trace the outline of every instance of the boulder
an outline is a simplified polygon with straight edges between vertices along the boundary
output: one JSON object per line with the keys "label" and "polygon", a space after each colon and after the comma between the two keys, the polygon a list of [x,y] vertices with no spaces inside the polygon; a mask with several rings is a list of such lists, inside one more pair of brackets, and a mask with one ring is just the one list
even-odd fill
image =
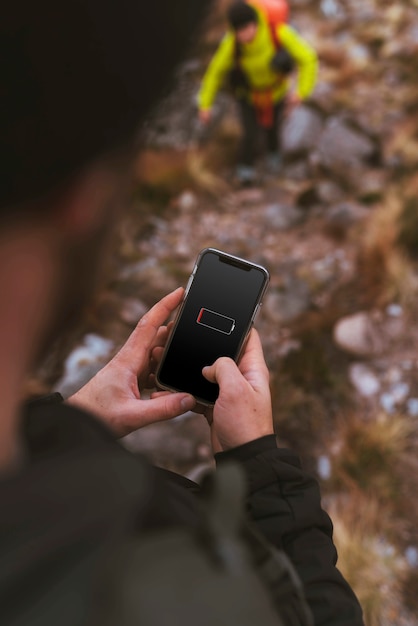
{"label": "boulder", "polygon": [[301,155],[307,153],[316,147],[319,138],[323,127],[321,115],[308,106],[301,106],[293,110],[283,127],[281,148],[285,157]]}
{"label": "boulder", "polygon": [[346,122],[336,118],[331,118],[327,124],[321,136],[318,147],[318,152],[320,163],[327,169],[346,180],[353,173],[363,169],[364,165],[370,163],[376,152],[376,146],[374,141],[364,133],[359,130],[350,127]]}
{"label": "boulder", "polygon": [[371,397],[375,395],[379,392],[381,385],[379,380],[375,373],[366,365],[362,363],[352,363],[349,369],[349,377],[350,381],[361,397]]}
{"label": "boulder", "polygon": [[384,336],[368,312],[359,312],[357,313],[340,319],[335,326],[333,332],[333,337],[336,345],[345,351],[354,355],[364,357],[371,357],[382,353],[385,345]]}

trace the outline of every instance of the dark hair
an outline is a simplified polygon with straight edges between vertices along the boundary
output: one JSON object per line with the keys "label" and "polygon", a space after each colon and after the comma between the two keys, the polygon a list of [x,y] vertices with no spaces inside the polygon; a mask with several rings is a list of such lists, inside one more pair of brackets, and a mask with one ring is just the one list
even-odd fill
{"label": "dark hair", "polygon": [[242,0],[237,1],[229,7],[227,13],[227,19],[230,25],[234,30],[238,30],[242,28],[250,23],[258,21],[257,13],[255,9],[251,6]]}
{"label": "dark hair", "polygon": [[141,120],[155,102],[190,42],[198,19],[210,2],[199,0],[57,0],[17,0],[3,3],[0,16],[0,168],[0,211],[35,198],[71,176],[92,160],[123,143],[133,135]]}

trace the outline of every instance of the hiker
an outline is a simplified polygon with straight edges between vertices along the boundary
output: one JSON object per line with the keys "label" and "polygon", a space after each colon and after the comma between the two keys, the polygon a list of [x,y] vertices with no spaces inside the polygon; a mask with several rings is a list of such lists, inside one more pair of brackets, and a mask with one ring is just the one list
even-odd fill
{"label": "hiker", "polygon": [[[149,399],[143,397],[167,337],[166,320],[180,303],[184,292],[181,287],[158,302],[140,321],[122,349],[86,386],[66,401],[57,393],[24,401],[25,382],[52,349],[53,343],[77,324],[97,284],[111,234],[115,230],[134,167],[138,130],[170,80],[200,21],[205,3],[192,0],[156,0],[152,2],[73,0],[25,0],[3,6],[0,24],[2,52],[2,115],[0,119],[0,159],[3,167],[0,183],[0,392],[0,624],[12,626],[90,626],[108,554],[127,542],[132,552],[132,542],[163,529],[184,529],[189,536],[201,518],[199,486],[178,475],[151,467],[145,460],[125,449],[117,439],[142,426],[171,418],[195,407],[195,399],[187,394],[154,392]],[[253,523],[267,540],[287,553],[302,582],[316,624],[361,626],[361,610],[353,592],[336,567],[331,521],[321,507],[318,485],[291,451],[278,448],[273,430],[268,373],[258,335],[253,330],[239,366],[222,358],[205,370],[207,377],[220,383],[220,398],[209,418],[214,452],[220,465],[233,458],[247,476],[248,507]],[[187,588],[184,592],[165,623],[178,623],[175,615],[187,606]],[[113,624],[150,624],[134,614]],[[217,597],[206,598],[199,611],[205,616]],[[165,595],[160,593],[159,603],[164,609]],[[165,42],[155,50],[156,38]],[[192,623],[208,624],[196,617]]]}
{"label": "hiker", "polygon": [[[257,146],[260,130],[264,131],[267,151],[266,160],[267,170],[274,174],[279,171],[281,160],[279,140],[282,122],[286,113],[310,96],[315,86],[317,70],[317,58],[314,49],[285,21],[287,8],[283,0],[254,0],[254,5],[240,0],[231,4],[227,12],[228,30],[217,49],[203,78],[198,96],[199,118],[206,126],[212,118],[212,108],[220,88],[227,84],[231,87],[238,106],[242,131],[242,138],[237,159],[236,176],[239,183],[252,184],[256,179],[255,163],[257,155]],[[273,5],[279,3],[279,16],[270,19],[262,5]],[[290,80],[293,70],[297,70],[297,83],[294,89]]]}

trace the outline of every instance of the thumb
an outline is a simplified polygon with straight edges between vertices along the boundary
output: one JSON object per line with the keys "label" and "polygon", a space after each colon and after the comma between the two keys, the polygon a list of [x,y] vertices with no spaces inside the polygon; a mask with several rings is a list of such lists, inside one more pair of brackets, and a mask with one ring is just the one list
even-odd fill
{"label": "thumb", "polygon": [[157,394],[146,400],[132,400],[129,406],[125,406],[125,424],[130,432],[134,429],[154,423],[167,420],[192,410],[196,404],[194,397],[188,394],[180,393],[167,393],[163,392],[161,395]]}
{"label": "thumb", "polygon": [[219,357],[213,365],[204,367],[202,371],[203,376],[210,382],[217,383],[221,387],[224,381],[232,382],[236,378],[241,378],[241,375],[235,362],[231,359],[227,357]]}

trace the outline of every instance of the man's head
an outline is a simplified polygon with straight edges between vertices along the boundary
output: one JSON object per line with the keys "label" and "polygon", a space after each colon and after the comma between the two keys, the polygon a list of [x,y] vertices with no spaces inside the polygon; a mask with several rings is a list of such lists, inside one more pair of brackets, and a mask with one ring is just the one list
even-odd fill
{"label": "man's head", "polygon": [[6,207],[30,201],[71,176],[96,157],[113,149],[133,136],[136,127],[164,88],[193,34],[197,17],[206,3],[194,0],[117,0],[17,0],[3,4],[0,15],[0,96],[2,112],[0,118],[0,213]]}
{"label": "man's head", "polygon": [[[83,298],[92,288],[92,280],[98,263],[96,254],[111,226],[119,189],[126,182],[130,152],[146,115],[171,83],[174,71],[196,32],[197,21],[208,2],[192,0],[117,0],[18,0],[5,3],[1,10],[0,29],[0,98],[2,112],[0,118],[0,252],[6,241],[9,258],[22,247],[18,245],[19,238],[26,241],[26,247],[46,265],[45,248],[53,262],[55,289],[48,304],[65,320],[81,307]],[[25,282],[16,275],[13,284],[23,292]],[[15,300],[23,301],[26,296],[22,292]],[[23,268],[23,259],[12,266]],[[0,291],[0,297],[3,301],[8,295]],[[56,322],[52,313],[50,328]]]}
{"label": "man's head", "polygon": [[238,42],[242,44],[250,43],[256,36],[258,19],[256,10],[253,7],[242,0],[239,0],[230,6],[227,12],[227,19],[230,26],[235,32]]}

